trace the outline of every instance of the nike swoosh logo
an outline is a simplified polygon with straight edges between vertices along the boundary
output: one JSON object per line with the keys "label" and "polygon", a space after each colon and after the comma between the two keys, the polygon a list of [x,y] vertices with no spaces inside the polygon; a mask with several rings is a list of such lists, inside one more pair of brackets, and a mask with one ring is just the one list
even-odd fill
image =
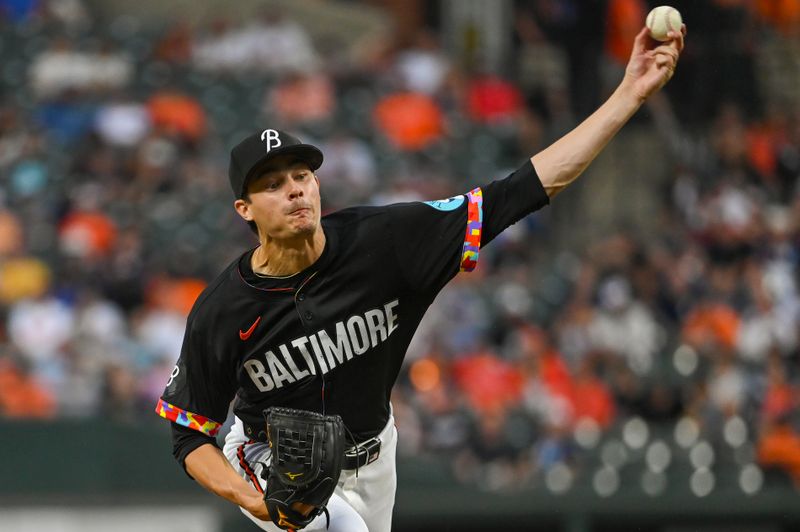
{"label": "nike swoosh logo", "polygon": [[257,319],[246,332],[244,332],[240,330],[239,332],[239,336],[242,341],[244,341],[248,339],[254,331],[261,319],[260,315]]}

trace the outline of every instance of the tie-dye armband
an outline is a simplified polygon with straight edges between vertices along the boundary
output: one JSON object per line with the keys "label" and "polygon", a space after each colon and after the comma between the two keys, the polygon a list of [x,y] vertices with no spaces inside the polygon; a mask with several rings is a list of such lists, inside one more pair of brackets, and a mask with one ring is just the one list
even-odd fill
{"label": "tie-dye armband", "polygon": [[470,272],[476,267],[479,256],[482,231],[482,221],[483,215],[482,206],[483,200],[482,191],[480,188],[476,188],[467,194],[468,202],[467,224],[460,266],[460,271],[465,272]]}
{"label": "tie-dye armband", "polygon": [[212,437],[216,436],[221,427],[221,424],[212,420],[207,417],[187,411],[160,399],[157,404],[155,409],[156,413],[162,417],[178,424],[198,431]]}

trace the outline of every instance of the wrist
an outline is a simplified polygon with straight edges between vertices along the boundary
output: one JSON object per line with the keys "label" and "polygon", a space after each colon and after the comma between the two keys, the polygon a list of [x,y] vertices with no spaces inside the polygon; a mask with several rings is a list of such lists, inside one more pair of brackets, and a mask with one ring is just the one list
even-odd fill
{"label": "wrist", "polygon": [[623,108],[630,109],[630,114],[635,113],[638,108],[646,101],[646,96],[641,95],[637,90],[635,80],[626,75],[613,94]]}
{"label": "wrist", "polygon": [[262,494],[255,492],[252,494],[247,494],[240,503],[239,505],[254,516],[262,520],[271,520],[263,498]]}

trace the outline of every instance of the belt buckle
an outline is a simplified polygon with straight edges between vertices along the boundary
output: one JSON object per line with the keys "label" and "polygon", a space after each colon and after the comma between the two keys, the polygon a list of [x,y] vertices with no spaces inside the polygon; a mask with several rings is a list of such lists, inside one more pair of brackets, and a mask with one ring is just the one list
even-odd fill
{"label": "belt buckle", "polygon": [[363,443],[353,447],[345,452],[346,457],[356,459],[359,467],[370,464],[376,460],[380,456],[381,441],[379,438],[375,437]]}

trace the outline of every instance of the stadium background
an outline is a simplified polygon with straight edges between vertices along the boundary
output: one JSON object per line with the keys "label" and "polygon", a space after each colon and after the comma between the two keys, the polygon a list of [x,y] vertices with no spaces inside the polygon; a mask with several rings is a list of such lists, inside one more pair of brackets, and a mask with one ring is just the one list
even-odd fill
{"label": "stadium background", "polygon": [[[506,174],[590,113],[619,81],[633,36],[653,3],[642,0],[338,0],[248,1],[0,0],[0,531],[250,531],[236,509],[195,487],[171,457],[167,427],[152,411],[177,356],[187,310],[206,282],[254,239],[232,210],[226,176],[228,150],[241,136],[269,123],[322,146],[327,158],[319,173],[327,212],[352,204],[444,198]],[[576,185],[558,197],[554,205],[514,226],[483,252],[477,273],[458,277],[437,299],[414,341],[393,397],[401,439],[395,530],[786,531],[800,528],[798,402],[800,168],[800,3],[795,0],[673,0],[691,29],[675,79],[640,111]]]}

